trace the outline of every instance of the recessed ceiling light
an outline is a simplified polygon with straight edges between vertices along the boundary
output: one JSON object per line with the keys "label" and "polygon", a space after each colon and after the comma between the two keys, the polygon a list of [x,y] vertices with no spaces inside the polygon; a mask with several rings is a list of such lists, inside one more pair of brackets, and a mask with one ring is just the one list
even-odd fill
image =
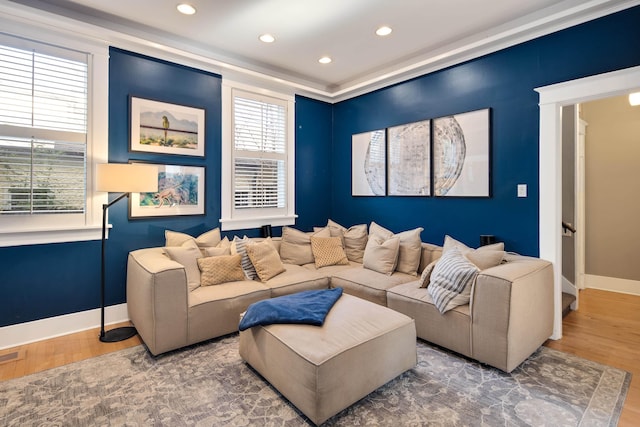
{"label": "recessed ceiling light", "polygon": [[330,57],[326,56],[319,58],[318,62],[322,64],[328,64],[332,62],[332,59]]}
{"label": "recessed ceiling light", "polygon": [[639,106],[640,104],[640,92],[634,92],[636,93],[631,93],[629,96],[629,102],[631,106]]}
{"label": "recessed ceiling light", "polygon": [[272,43],[275,41],[275,37],[273,35],[266,33],[268,34],[263,34],[259,36],[259,40],[260,40],[265,43]]}
{"label": "recessed ceiling light", "polygon": [[181,13],[187,15],[192,15],[196,13],[196,9],[191,5],[189,4],[183,3],[177,5],[177,10]]}
{"label": "recessed ceiling light", "polygon": [[390,34],[391,34],[392,30],[390,27],[386,26],[382,26],[376,30],[376,34],[379,36],[386,36]]}

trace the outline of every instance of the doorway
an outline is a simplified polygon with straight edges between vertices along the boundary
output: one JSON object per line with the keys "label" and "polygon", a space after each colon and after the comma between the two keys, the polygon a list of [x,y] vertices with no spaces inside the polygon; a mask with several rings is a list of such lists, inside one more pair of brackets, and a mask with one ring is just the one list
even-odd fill
{"label": "doorway", "polygon": [[640,86],[640,66],[534,89],[539,93],[540,101],[539,172],[539,249],[541,258],[551,261],[554,266],[554,327],[551,339],[562,339],[562,163],[562,107],[605,97],[620,95],[638,90]]}

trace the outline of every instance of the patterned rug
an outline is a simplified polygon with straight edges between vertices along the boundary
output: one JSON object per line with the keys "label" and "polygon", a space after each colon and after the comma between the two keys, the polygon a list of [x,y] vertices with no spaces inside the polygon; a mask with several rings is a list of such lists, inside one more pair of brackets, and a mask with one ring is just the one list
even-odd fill
{"label": "patterned rug", "polygon": [[[0,383],[0,426],[105,426],[306,426],[310,422],[238,356],[238,335],[234,334],[154,358],[143,347],[139,346],[16,379]],[[616,426],[631,378],[629,373],[544,347],[540,349],[510,375],[418,341],[418,365],[327,421],[326,426],[426,426]]]}

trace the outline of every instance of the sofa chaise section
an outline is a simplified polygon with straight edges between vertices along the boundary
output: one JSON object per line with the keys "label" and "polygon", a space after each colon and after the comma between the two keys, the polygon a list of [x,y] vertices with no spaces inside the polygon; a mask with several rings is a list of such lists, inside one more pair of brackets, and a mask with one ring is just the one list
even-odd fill
{"label": "sofa chaise section", "polygon": [[470,303],[455,308],[441,315],[426,288],[421,288],[418,281],[409,282],[389,289],[387,293],[388,307],[403,313],[415,319],[418,337],[508,372],[515,368],[549,338],[553,329],[553,277],[552,264],[547,261],[523,256],[507,255],[506,262],[480,272],[472,288]]}

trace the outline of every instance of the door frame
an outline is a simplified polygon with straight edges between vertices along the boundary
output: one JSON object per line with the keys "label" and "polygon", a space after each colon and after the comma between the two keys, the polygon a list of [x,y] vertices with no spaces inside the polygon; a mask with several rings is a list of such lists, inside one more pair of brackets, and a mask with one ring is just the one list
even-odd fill
{"label": "door frame", "polygon": [[561,112],[563,106],[570,105],[606,97],[622,95],[640,89],[640,66],[620,70],[533,89],[539,94],[540,121],[539,144],[539,254],[541,258],[551,261],[554,267],[554,323],[552,339],[562,339],[562,242],[561,238],[562,206],[562,146],[561,142],[562,122]]}
{"label": "door frame", "polygon": [[575,286],[578,291],[585,288],[585,264],[586,242],[586,189],[585,150],[587,122],[579,117],[579,105],[576,105],[576,116],[575,127],[577,131],[576,138],[576,170],[576,210],[575,223],[576,234],[574,235],[575,247]]}

